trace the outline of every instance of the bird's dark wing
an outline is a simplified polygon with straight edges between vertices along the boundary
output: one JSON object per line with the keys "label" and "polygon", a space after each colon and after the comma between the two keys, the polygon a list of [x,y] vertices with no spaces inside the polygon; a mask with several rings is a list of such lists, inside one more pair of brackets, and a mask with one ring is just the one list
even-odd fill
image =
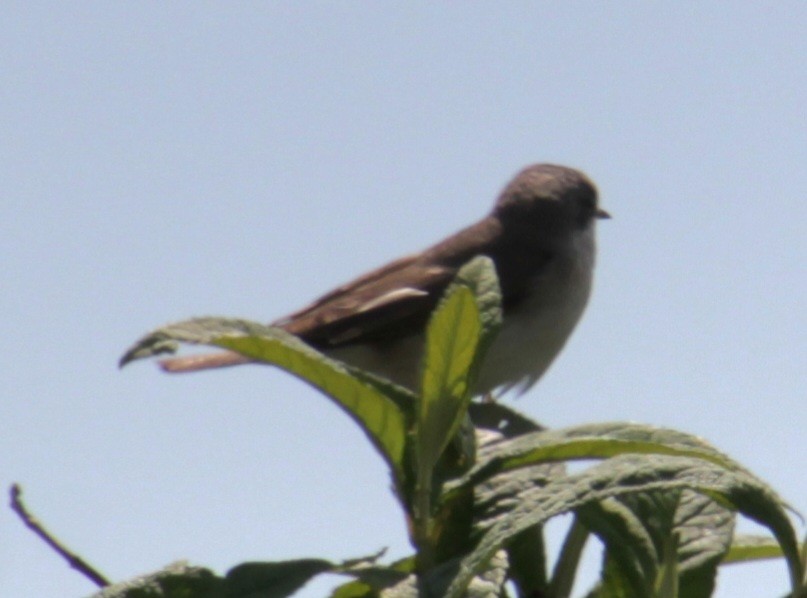
{"label": "bird's dark wing", "polygon": [[325,348],[370,341],[382,338],[389,340],[420,331],[444,290],[454,277],[456,270],[453,266],[428,263],[418,260],[416,255],[397,260],[382,268],[340,287],[320,298],[310,305],[276,322],[278,326],[320,348]]}

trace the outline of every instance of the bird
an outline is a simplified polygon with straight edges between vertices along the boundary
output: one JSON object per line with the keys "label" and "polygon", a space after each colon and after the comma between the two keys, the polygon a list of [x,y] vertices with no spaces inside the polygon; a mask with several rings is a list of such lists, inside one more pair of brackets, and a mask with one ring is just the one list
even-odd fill
{"label": "bird", "polygon": [[[272,323],[328,356],[418,392],[427,320],[462,265],[477,256],[488,256],[494,264],[502,294],[503,323],[479,370],[473,394],[490,396],[513,389],[520,395],[538,381],[562,350],[584,311],[591,293],[596,250],[595,235],[596,222],[611,216],[598,205],[598,192],[593,182],[580,170],[553,164],[533,164],[519,171],[501,191],[491,211],[480,220],[424,250],[393,261],[332,290],[305,307]],[[225,352],[175,357],[161,360],[161,368],[174,374],[250,363],[250,359],[235,352]]]}

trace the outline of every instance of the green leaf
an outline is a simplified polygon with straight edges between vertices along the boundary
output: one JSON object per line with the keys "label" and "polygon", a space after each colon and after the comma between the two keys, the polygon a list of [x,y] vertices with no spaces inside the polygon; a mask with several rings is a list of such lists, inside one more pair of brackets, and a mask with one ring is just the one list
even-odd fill
{"label": "green leaf", "polygon": [[465,416],[471,398],[476,375],[486,350],[495,337],[501,322],[501,297],[493,263],[489,258],[480,255],[463,266],[433,313],[427,328],[421,392],[418,408],[417,450],[419,467],[431,471],[448,444],[455,436]]}
{"label": "green leaf", "polygon": [[[365,596],[378,596],[378,591],[402,586],[402,582],[408,578],[412,559],[404,559],[390,566],[377,565],[377,561],[386,550],[382,550],[376,554],[334,563],[321,559],[302,559],[274,562],[261,562],[243,563],[233,568],[225,575],[221,597],[234,598],[285,598],[292,595],[316,575],[323,573],[333,573],[354,576],[359,580],[355,588],[368,590],[369,593],[344,592],[337,594],[342,598]],[[186,598],[208,598],[205,594],[189,594]],[[219,598],[212,595],[209,598]]]}
{"label": "green leaf", "polygon": [[509,564],[505,551],[500,551],[493,555],[486,568],[472,579],[468,587],[466,594],[467,598],[488,598],[502,596],[504,585],[507,580],[507,575]]}
{"label": "green leaf", "polygon": [[[618,512],[609,515],[607,503],[591,505],[578,511],[581,517],[587,517],[586,524],[606,542],[610,533],[614,555],[607,571],[612,571],[611,579],[618,579],[620,585],[632,588],[630,595],[637,596],[649,595],[659,574],[662,539],[675,532],[681,534],[678,570],[681,575],[681,591],[688,596],[709,596],[713,587],[717,563],[727,549],[733,528],[730,514],[707,498],[687,492],[680,503],[675,504],[679,519],[676,529],[670,526],[654,535],[644,528],[641,518],[630,514],[627,506],[610,506],[629,512],[620,516],[632,519],[620,521]],[[699,438],[670,430],[632,424],[597,424],[568,429],[523,434],[511,440],[479,450],[479,463],[461,483],[476,484],[492,475],[559,460],[601,458],[626,453],[679,455],[699,458],[741,473],[742,468]],[[625,568],[617,578],[613,573],[616,566]]]}
{"label": "green leaf", "polygon": [[[492,263],[485,259],[476,259],[462,269],[432,314],[426,332],[421,392],[416,401],[416,425],[414,438],[415,480],[411,501],[413,520],[412,528],[414,541],[418,548],[418,570],[425,571],[453,553],[457,538],[465,539],[468,526],[455,520],[451,515],[464,510],[460,503],[465,504],[461,493],[457,494],[453,505],[444,504],[441,513],[435,513],[434,505],[444,478],[457,475],[457,468],[467,469],[473,462],[475,455],[474,433],[467,412],[471,400],[476,372],[481,362],[482,343],[495,332],[495,317],[498,310],[497,295],[489,290],[480,292],[488,319],[487,328],[483,328],[482,313],[474,291],[480,291],[479,278],[492,271]],[[455,450],[443,456],[450,443]]]}
{"label": "green leaf", "polygon": [[226,578],[227,598],[284,598],[291,595],[316,575],[323,573],[332,573],[352,576],[358,579],[334,590],[333,597],[344,598],[354,598],[384,595],[383,590],[392,590],[405,587],[410,573],[412,559],[404,559],[390,566],[377,565],[376,561],[385,551],[381,550],[378,554],[345,561],[339,564],[320,559],[304,559],[276,562],[245,563],[235,567],[228,572]]}
{"label": "green leaf", "polygon": [[328,561],[320,559],[299,559],[279,562],[245,563],[237,566],[228,571],[226,578],[227,595],[236,598],[285,598],[293,594],[315,576],[322,573],[334,570],[334,565]]}
{"label": "green leaf", "polygon": [[673,430],[638,424],[618,422],[586,425],[557,430],[545,430],[524,434],[479,452],[477,464],[461,483],[475,484],[494,474],[540,463],[578,459],[606,458],[624,454],[651,454],[698,457],[730,469],[743,469],[739,465],[698,437]]}
{"label": "green leaf", "polygon": [[341,572],[353,575],[358,578],[334,589],[330,598],[376,598],[380,595],[392,595],[396,593],[402,593],[402,589],[412,582],[413,598],[417,598],[417,590],[413,574],[415,563],[415,557],[407,557],[385,567],[375,566],[369,566],[358,563],[345,568]]}
{"label": "green leaf", "polygon": [[418,467],[430,472],[458,429],[470,399],[469,372],[474,361],[480,337],[481,327],[478,309],[472,292],[467,287],[457,286],[441,303],[435,311],[428,327],[421,396],[418,402]]}
{"label": "green leaf", "polygon": [[695,597],[699,596],[708,597],[713,594],[717,575],[717,568],[729,549],[734,531],[736,517],[733,511],[703,495],[689,490],[684,490],[676,504],[670,534],[677,537],[676,549],[677,565],[679,576],[679,595]]}
{"label": "green leaf", "polygon": [[[677,534],[673,533],[664,537],[662,556],[659,571],[660,573],[656,579],[654,596],[661,598],[678,598],[679,594],[679,582],[677,552]],[[692,594],[686,593],[682,595],[694,598]],[[705,596],[708,598],[711,594],[711,587],[709,591]]]}
{"label": "green leaf", "polygon": [[280,329],[242,320],[221,318],[198,318],[163,327],[147,335],[132,347],[121,360],[121,364],[166,350],[173,343],[177,341],[194,344],[212,345],[233,350],[254,360],[272,364],[292,374],[323,392],[357,422],[390,466],[399,481],[403,475],[404,448],[408,426],[406,412],[402,405],[407,400],[413,405],[415,396],[404,389],[390,384],[382,389],[382,382],[359,378],[346,366],[321,354],[297,338]]}
{"label": "green leaf", "polygon": [[459,570],[446,595],[450,598],[459,598],[472,577],[483,568],[493,554],[518,534],[559,514],[575,510],[593,502],[632,493],[655,491],[671,492],[688,489],[702,493],[768,527],[776,536],[786,555],[794,588],[800,583],[801,576],[798,547],[795,534],[782,503],[768,487],[745,472],[729,470],[708,461],[687,457],[654,456],[650,457],[620,456],[611,459],[578,474],[548,481],[544,487],[537,487],[521,493],[514,507],[501,517],[483,536],[474,551],[463,560]]}
{"label": "green leaf", "polygon": [[593,588],[590,592],[586,594],[586,598],[643,598],[651,595],[648,591],[643,594],[637,593],[636,588],[635,581],[626,576],[627,571],[622,567],[618,566],[616,562],[608,552],[603,553],[604,561],[601,583]]}
{"label": "green leaf", "polygon": [[547,558],[543,530],[542,526],[535,526],[516,536],[507,546],[508,558],[510,565],[508,576],[518,590],[517,596],[538,596],[547,595],[548,579],[546,569]]}
{"label": "green leaf", "polygon": [[[465,484],[451,485],[451,490],[443,493],[440,501],[447,502],[457,493],[466,492],[468,488],[472,488],[474,496],[473,531],[474,537],[478,538],[503,519],[507,517],[509,512],[520,503],[525,493],[530,493],[536,486],[544,486],[554,479],[562,479],[565,475],[565,464],[556,462],[540,463],[495,475],[473,486]],[[481,450],[486,451],[497,444],[496,439],[502,436],[492,431],[487,431],[480,435]]]}
{"label": "green leaf", "polygon": [[782,548],[774,538],[769,536],[751,535],[736,535],[733,540],[729,550],[722,560],[722,564],[733,564],[751,561],[781,558],[784,556]]}
{"label": "green leaf", "polygon": [[653,582],[657,575],[659,555],[650,531],[636,512],[621,499],[612,497],[585,505],[576,511],[577,518],[593,533],[598,536],[605,548],[603,555],[603,570],[600,590],[603,596],[613,595],[628,598],[639,598],[652,595]]}
{"label": "green leaf", "polygon": [[487,351],[497,335],[502,323],[502,296],[494,263],[489,257],[479,256],[471,260],[460,269],[454,284],[466,286],[473,292],[478,309],[481,327],[479,345],[472,374],[475,377]]}
{"label": "green leaf", "polygon": [[728,548],[733,532],[734,514],[705,496],[689,490],[670,490],[631,494],[588,505],[578,510],[577,514],[587,527],[600,538],[607,549],[602,588],[606,596],[611,591],[610,584],[616,582],[623,595],[638,598],[645,596],[681,595],[690,598],[706,598],[713,593],[717,567]]}
{"label": "green leaf", "polygon": [[[483,568],[476,572],[471,578],[464,594],[464,598],[492,598],[502,596],[507,596],[504,586],[508,578],[509,562],[505,551],[497,551]],[[460,562],[457,558],[442,563],[421,577],[416,598],[445,598],[448,585],[457,575]],[[382,598],[387,598],[386,594],[382,594]]]}
{"label": "green leaf", "polygon": [[224,588],[223,580],[207,569],[199,567],[191,566],[183,562],[179,562],[170,565],[159,571],[106,587],[101,591],[93,594],[91,598],[225,598],[226,594]]}

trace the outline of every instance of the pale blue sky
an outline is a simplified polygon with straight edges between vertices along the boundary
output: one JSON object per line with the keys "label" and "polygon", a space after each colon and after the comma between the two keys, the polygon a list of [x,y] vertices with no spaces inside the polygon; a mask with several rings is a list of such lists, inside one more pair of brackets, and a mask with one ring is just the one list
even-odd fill
{"label": "pale blue sky", "polygon": [[[390,547],[390,558],[408,553],[405,526],[389,490],[384,466],[360,433],[338,409],[296,380],[265,368],[247,368],[170,378],[146,362],[118,372],[116,358],[140,334],[167,321],[208,313],[271,321],[361,271],[428,244],[485,214],[506,179],[528,162],[551,161],[582,168],[596,181],[613,220],[602,223],[596,288],[589,310],[567,349],[542,381],[514,406],[551,426],[629,419],[701,434],[768,481],[794,506],[807,512],[805,370],[807,127],[807,4],[803,3],[602,3],[237,3],[5,2],[0,21],[0,241],[4,327],[0,349],[0,484],[22,483],[30,507],[68,544],[113,579],[122,580],[182,558],[223,571],[240,561],[320,556],[339,560]],[[0,596],[84,596],[94,591],[4,509],[0,513]],[[720,579],[719,597],[782,595],[786,587],[786,570],[778,563],[726,570]],[[322,597],[333,579],[307,586],[300,596]]]}

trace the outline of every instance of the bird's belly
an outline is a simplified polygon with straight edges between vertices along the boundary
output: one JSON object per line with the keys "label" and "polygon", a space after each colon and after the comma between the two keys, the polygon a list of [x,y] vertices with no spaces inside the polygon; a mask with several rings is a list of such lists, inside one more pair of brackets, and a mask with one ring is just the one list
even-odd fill
{"label": "bird's belly", "polygon": [[[517,388],[521,393],[534,384],[545,372],[561,351],[585,309],[591,290],[593,258],[592,247],[588,246],[578,253],[578,259],[562,261],[536,281],[536,289],[530,296],[506,314],[503,325],[484,359],[474,391],[477,395]],[[420,391],[421,364],[425,340],[422,334],[416,334],[389,344],[359,345],[338,348],[326,352],[331,356],[391,380],[416,392]]]}
{"label": "bird's belly", "polygon": [[535,383],[546,371],[562,349],[580,318],[585,307],[585,299],[576,297],[577,301],[550,305],[540,305],[531,310],[529,306],[506,319],[497,337],[488,352],[478,378],[476,392],[480,394],[492,392],[497,389],[506,390],[517,387],[521,393]]}
{"label": "bird's belly", "polygon": [[522,393],[535,383],[545,372],[563,348],[579,320],[589,299],[592,283],[593,251],[587,246],[577,253],[578,259],[559,262],[553,270],[545,273],[543,278],[536,281],[536,288],[523,302],[506,314],[501,330],[488,352],[478,378],[476,392],[480,394],[489,393],[497,389],[503,391],[514,388]]}

